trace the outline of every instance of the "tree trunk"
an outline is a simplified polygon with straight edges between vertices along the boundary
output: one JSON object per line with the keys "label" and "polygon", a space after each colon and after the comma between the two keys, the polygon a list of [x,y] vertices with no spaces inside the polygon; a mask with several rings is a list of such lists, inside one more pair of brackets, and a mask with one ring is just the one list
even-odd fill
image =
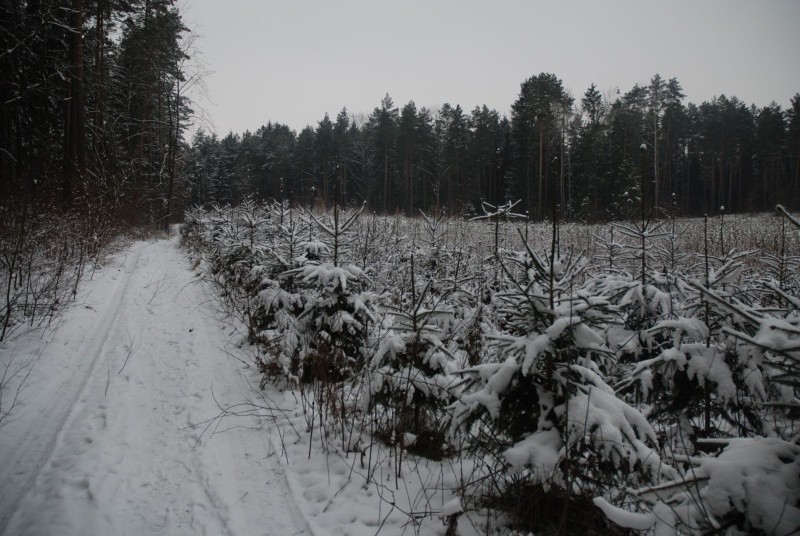
{"label": "tree trunk", "polygon": [[384,141],[384,177],[383,200],[383,211],[385,215],[387,212],[388,182],[388,141],[386,138]]}
{"label": "tree trunk", "polygon": [[794,185],[795,195],[792,197],[795,199],[794,206],[796,208],[800,206],[800,140],[797,145],[797,155],[795,161],[795,170]]}
{"label": "tree trunk", "polygon": [[564,134],[565,124],[564,126],[565,116],[562,115],[561,134],[560,160],[559,177],[559,184],[560,206],[562,217],[564,213],[564,209],[566,205],[565,197],[564,174]]}
{"label": "tree trunk", "polygon": [[180,95],[181,91],[180,80],[180,68],[176,64],[175,91],[175,103],[174,112],[170,109],[170,127],[174,124],[174,128],[169,129],[168,166],[168,185],[166,195],[164,226],[164,232],[169,234],[169,226],[173,204],[173,196],[178,145],[178,140],[180,136]]}
{"label": "tree trunk", "polygon": [[74,195],[75,183],[86,165],[83,95],[83,14],[82,0],[72,0],[72,10],[70,24],[69,96],[67,103],[67,110],[65,126],[64,169],[64,179],[62,195],[65,202],[70,202]]}
{"label": "tree trunk", "polygon": [[538,188],[537,211],[537,219],[541,219],[543,215],[542,196],[543,198],[543,127],[540,121],[539,128],[539,143],[538,176]]}
{"label": "tree trunk", "polygon": [[95,63],[94,67],[95,71],[94,81],[95,87],[95,103],[93,113],[93,149],[98,150],[102,136],[103,124],[103,89],[104,52],[105,30],[104,22],[105,16],[105,0],[97,0],[95,31]]}
{"label": "tree trunk", "polygon": [[347,206],[348,202],[348,166],[343,163],[341,164],[342,176],[341,182],[342,180],[341,197],[341,201],[344,206]]}
{"label": "tree trunk", "polygon": [[413,213],[414,205],[414,196],[413,173],[413,152],[409,151],[407,158],[407,178],[408,200],[408,205],[407,214],[410,215]]}
{"label": "tree trunk", "polygon": [[767,171],[765,163],[766,159],[762,155],[762,210],[766,210],[767,204]]}

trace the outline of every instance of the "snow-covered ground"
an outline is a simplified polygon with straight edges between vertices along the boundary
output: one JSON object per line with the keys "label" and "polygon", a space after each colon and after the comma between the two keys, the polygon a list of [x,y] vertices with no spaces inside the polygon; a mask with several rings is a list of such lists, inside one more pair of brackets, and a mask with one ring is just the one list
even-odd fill
{"label": "snow-covered ground", "polygon": [[[0,346],[0,364],[22,372],[14,380],[25,379],[18,403],[9,417],[0,423],[0,535],[256,535],[367,536],[375,534],[444,534],[447,528],[438,514],[455,509],[452,493],[464,461],[433,462],[407,455],[403,473],[396,479],[395,458],[386,448],[374,442],[361,453],[346,452],[339,440],[330,440],[308,421],[299,393],[269,385],[264,392],[257,385],[261,377],[239,327],[222,313],[215,286],[202,278],[198,260],[190,258],[175,239],[134,242],[97,271],[56,325],[44,331],[32,331]],[[477,534],[474,522],[462,516],[458,524],[461,535]],[[5,386],[3,406],[16,391],[13,380]]]}
{"label": "snow-covered ground", "polygon": [[8,535],[235,534],[312,534],[291,492],[280,460],[275,456],[266,423],[253,416],[213,420],[224,406],[240,402],[251,389],[248,383],[249,358],[232,344],[206,284],[197,276],[175,239],[134,243],[95,274],[93,280],[85,284],[76,304],[63,316],[59,326],[46,332],[47,344],[32,333],[0,347],[5,364],[12,356],[16,364],[33,363],[18,404],[0,429],[0,533]]}

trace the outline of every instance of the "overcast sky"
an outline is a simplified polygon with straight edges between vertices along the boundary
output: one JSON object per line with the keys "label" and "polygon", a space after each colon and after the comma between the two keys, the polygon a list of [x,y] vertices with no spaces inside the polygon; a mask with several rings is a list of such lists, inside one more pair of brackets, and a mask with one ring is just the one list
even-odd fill
{"label": "overcast sky", "polygon": [[199,98],[216,132],[254,130],[271,120],[299,130],[308,124],[315,125],[327,111],[333,119],[343,106],[353,113],[369,113],[388,92],[398,107],[413,99],[418,106],[435,107],[447,102],[469,110],[482,103],[507,115],[523,81],[536,73],[553,72],[578,99],[593,81],[603,91],[628,90],[636,83],[646,83],[654,73],[679,78],[689,101],[698,103],[723,93],[762,106],[773,100],[786,107],[800,86],[800,0],[674,0],[520,1],[429,0],[361,1],[182,0],[186,22],[199,36],[197,44],[209,73],[206,79],[208,99]]}

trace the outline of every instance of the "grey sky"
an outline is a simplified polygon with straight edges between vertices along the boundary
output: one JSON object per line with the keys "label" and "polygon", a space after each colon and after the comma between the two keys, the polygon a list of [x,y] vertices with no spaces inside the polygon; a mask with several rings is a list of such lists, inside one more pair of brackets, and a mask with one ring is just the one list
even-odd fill
{"label": "grey sky", "polygon": [[482,103],[507,115],[524,79],[540,72],[554,72],[578,98],[593,81],[603,92],[618,87],[624,92],[637,83],[646,83],[654,73],[680,80],[689,101],[699,103],[722,93],[762,106],[774,100],[785,107],[800,87],[800,0],[790,0],[568,1],[377,1],[185,0],[184,11],[188,24],[201,35],[197,43],[212,74],[206,78],[210,102],[201,100],[217,132],[254,130],[271,120],[299,130],[307,124],[315,125],[327,111],[333,118],[344,105],[351,113],[370,113],[387,91],[399,107],[413,98],[418,107],[459,104],[468,111]]}

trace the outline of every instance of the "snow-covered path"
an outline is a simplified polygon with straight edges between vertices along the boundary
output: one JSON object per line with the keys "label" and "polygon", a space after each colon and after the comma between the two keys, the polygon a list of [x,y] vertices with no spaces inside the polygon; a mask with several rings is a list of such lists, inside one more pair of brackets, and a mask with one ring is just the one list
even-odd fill
{"label": "snow-covered path", "polygon": [[0,429],[0,534],[17,535],[213,534],[274,535],[310,534],[287,486],[280,463],[271,452],[269,438],[255,419],[224,421],[215,429],[196,425],[219,415],[219,405],[241,402],[249,388],[244,374],[249,360],[229,344],[206,285],[197,277],[175,240],[138,242],[85,286],[86,302],[70,310],[37,361],[13,420]]}

